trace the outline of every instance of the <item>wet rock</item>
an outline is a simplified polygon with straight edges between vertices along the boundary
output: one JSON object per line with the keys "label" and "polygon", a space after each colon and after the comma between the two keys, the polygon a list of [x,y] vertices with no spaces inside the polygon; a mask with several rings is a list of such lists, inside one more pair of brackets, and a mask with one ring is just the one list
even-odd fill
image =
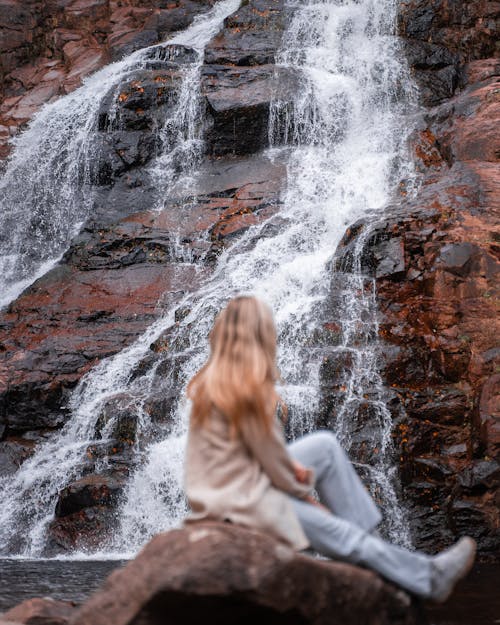
{"label": "wet rock", "polygon": [[124,488],[124,479],[116,470],[112,476],[93,474],[81,478],[70,484],[60,492],[56,506],[55,515],[49,526],[46,547],[46,555],[52,555],[73,549],[98,549],[105,540],[109,539],[117,523],[115,512]]}
{"label": "wet rock", "polygon": [[278,50],[288,14],[283,0],[249,0],[248,2],[244,2],[237,12],[226,18],[223,29],[208,45],[205,52],[205,64],[210,65],[251,66],[273,64]]}
{"label": "wet rock", "polygon": [[192,623],[202,618],[219,623],[250,622],[300,624],[311,623],[320,624],[330,622],[332,613],[339,624],[372,622],[375,617],[378,623],[407,624],[419,622],[418,609],[405,593],[384,582],[374,573],[345,564],[318,560],[296,553],[265,535],[235,525],[202,523],[156,536],[130,564],[111,575],[100,590],[81,607],[72,620],[73,625],[127,624],[132,622],[157,623],[167,614],[178,623]]}
{"label": "wet rock", "polygon": [[462,79],[461,68],[466,61],[494,57],[496,53],[495,32],[495,24],[498,17],[498,9],[494,3],[481,4],[471,0],[449,4],[424,0],[411,0],[400,4],[398,18],[399,32],[406,38],[406,49],[410,63],[414,69],[414,75],[421,89],[421,97],[424,104],[433,106],[452,96]]}
{"label": "wet rock", "polygon": [[123,394],[107,401],[103,407],[96,422],[95,431],[96,438],[114,439],[123,443],[132,444],[136,438],[138,416],[136,407],[133,397]]}
{"label": "wet rock", "polygon": [[250,0],[224,21],[224,27],[206,48],[202,82],[202,91],[206,98],[210,123],[206,137],[207,152],[214,155],[233,154],[251,154],[269,145],[268,126],[271,101],[278,100],[285,106],[299,87],[299,78],[286,68],[274,66],[274,61],[290,11],[281,0]]}
{"label": "wet rock", "polygon": [[111,506],[117,503],[123,488],[123,483],[112,478],[96,475],[91,475],[80,479],[66,487],[60,492],[55,512],[56,517],[61,518],[75,513],[87,508],[102,506]]}
{"label": "wet rock", "polygon": [[458,484],[464,489],[473,492],[479,492],[481,493],[496,489],[500,486],[500,467],[499,463],[493,460],[476,460],[461,473],[457,477]]}
{"label": "wet rock", "polygon": [[[48,428],[57,428],[64,424],[70,413],[67,404],[71,391],[81,378],[102,359],[119,351],[136,339],[151,322],[170,310],[175,310],[186,292],[195,289],[210,269],[210,264],[231,239],[272,214],[279,206],[279,196],[285,175],[285,165],[277,160],[273,163],[261,155],[251,158],[228,158],[205,162],[194,187],[174,189],[171,199],[162,211],[143,210],[137,193],[128,192],[128,198],[134,202],[136,211],[126,206],[119,206],[113,220],[108,204],[106,217],[94,216],[75,239],[59,265],[35,283],[0,316],[0,340],[3,346],[0,380],[1,423],[12,434]],[[109,432],[109,445],[89,448],[89,463],[105,458],[126,474],[132,463],[128,451],[134,428],[133,408],[128,416],[118,405],[112,405],[108,416],[115,414],[118,431]],[[181,362],[178,358],[164,363],[159,370],[166,381],[164,386],[160,385],[144,407],[154,423],[168,427],[171,409],[178,395],[177,375]],[[132,377],[144,375],[166,351],[160,341],[137,367]],[[189,338],[188,329],[176,339],[176,349],[184,349]],[[197,269],[191,262],[203,260],[205,269]],[[177,242],[171,240],[173,230],[178,237]]]}
{"label": "wet rock", "polygon": [[84,78],[111,60],[116,60],[142,47],[151,46],[166,39],[169,33],[189,26],[195,16],[209,9],[212,2],[180,0],[167,6],[159,0],[133,0],[125,6],[116,6],[107,0],[88,2],[74,0],[56,5],[35,0],[27,5],[13,1],[0,6],[0,53],[0,123],[12,131],[0,137],[0,159],[9,153],[11,136],[21,128],[42,105],[58,96],[72,91],[79,86]]}
{"label": "wet rock", "polygon": [[23,441],[22,438],[0,442],[0,477],[1,477],[15,473],[21,465],[33,452],[34,443],[27,441]]}
{"label": "wet rock", "polygon": [[500,375],[497,374],[487,379],[484,384],[481,390],[479,409],[479,423],[481,440],[487,453],[493,457],[498,457],[500,453],[500,413],[499,409],[500,385]]}
{"label": "wet rock", "polygon": [[207,149],[212,155],[233,154],[250,154],[268,146],[268,126],[271,102],[275,97],[284,102],[290,101],[298,82],[286,68],[277,69],[273,66],[265,66],[257,68],[242,68],[205,66],[203,73],[203,91],[206,97],[211,124],[206,136]]}
{"label": "wet rock", "polygon": [[2,623],[5,621],[9,622],[21,623],[24,625],[67,625],[74,613],[76,608],[76,603],[64,601],[59,601],[49,598],[32,598],[24,601],[2,614]]}

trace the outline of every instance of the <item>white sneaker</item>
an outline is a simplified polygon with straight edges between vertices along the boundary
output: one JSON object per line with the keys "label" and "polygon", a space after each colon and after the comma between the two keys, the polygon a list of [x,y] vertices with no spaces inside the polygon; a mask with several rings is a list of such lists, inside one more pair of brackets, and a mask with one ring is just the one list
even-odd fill
{"label": "white sneaker", "polygon": [[441,603],[447,600],[451,594],[457,582],[467,574],[471,568],[474,562],[476,551],[476,543],[471,537],[462,537],[456,544],[440,553],[432,558],[432,588],[430,598],[436,602]]}

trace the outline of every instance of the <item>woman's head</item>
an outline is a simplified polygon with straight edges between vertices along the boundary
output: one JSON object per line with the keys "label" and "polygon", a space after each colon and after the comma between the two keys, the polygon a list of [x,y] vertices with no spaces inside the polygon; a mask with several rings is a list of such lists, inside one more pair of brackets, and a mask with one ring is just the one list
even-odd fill
{"label": "woman's head", "polygon": [[276,362],[276,331],[271,310],[262,302],[253,296],[242,296],[232,299],[217,317],[210,335],[210,355],[204,367],[193,377],[188,386],[188,396],[193,400],[192,421],[201,426],[214,407],[222,412],[237,429],[241,418],[252,416],[262,420],[264,424],[270,424],[279,397],[275,389],[275,383],[278,377]]}

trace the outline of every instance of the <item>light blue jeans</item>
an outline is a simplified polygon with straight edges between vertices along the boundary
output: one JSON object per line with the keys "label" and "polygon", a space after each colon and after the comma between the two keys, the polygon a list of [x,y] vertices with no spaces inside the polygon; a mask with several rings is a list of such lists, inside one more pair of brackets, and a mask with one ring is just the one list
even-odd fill
{"label": "light blue jeans", "polygon": [[431,557],[393,545],[371,534],[381,520],[381,515],[376,505],[361,481],[348,457],[332,433],[321,430],[305,436],[291,443],[288,447],[291,456],[303,465],[314,469],[316,476],[315,486],[321,501],[331,512],[304,501],[292,498],[294,508],[312,548],[322,555],[362,565],[372,569],[414,594],[424,597],[430,596],[432,576]]}

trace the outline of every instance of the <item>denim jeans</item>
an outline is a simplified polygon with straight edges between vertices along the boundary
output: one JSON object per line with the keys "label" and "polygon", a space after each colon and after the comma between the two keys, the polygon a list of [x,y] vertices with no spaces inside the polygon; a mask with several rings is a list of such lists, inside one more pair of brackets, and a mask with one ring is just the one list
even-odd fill
{"label": "denim jeans", "polygon": [[378,572],[386,578],[413,593],[423,597],[430,596],[432,574],[431,557],[418,552],[413,552],[387,542],[371,533],[381,520],[381,515],[375,503],[361,481],[348,457],[332,433],[320,431],[305,436],[291,443],[288,447],[291,456],[305,466],[313,468],[316,476],[315,486],[321,501],[331,512],[304,501],[292,498],[294,508],[312,548],[322,555],[365,566]]}

